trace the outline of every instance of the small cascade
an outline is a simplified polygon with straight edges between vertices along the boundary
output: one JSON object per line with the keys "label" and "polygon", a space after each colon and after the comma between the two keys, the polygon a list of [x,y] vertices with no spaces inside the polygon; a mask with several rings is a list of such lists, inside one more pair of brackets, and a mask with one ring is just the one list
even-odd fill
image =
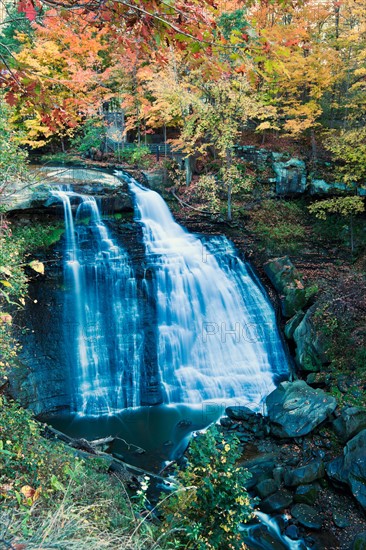
{"label": "small cascade", "polygon": [[274,518],[262,512],[256,510],[254,515],[259,523],[248,525],[243,525],[241,530],[246,547],[250,550],[308,550],[308,547],[303,540],[293,540],[287,536],[281,533],[279,522],[286,525],[286,516]]}
{"label": "small cascade", "polygon": [[[65,298],[64,302],[65,352],[74,389],[74,409],[80,415],[111,415],[127,407],[140,405],[140,382],[143,336],[141,331],[137,298],[136,280],[125,251],[114,243],[101,219],[97,203],[94,197],[81,195],[70,191],[58,191],[53,194],[63,203],[66,234],[64,257]],[[76,203],[77,209],[73,217],[73,207]]]}
{"label": "small cascade", "polygon": [[153,274],[153,281],[149,288],[150,296],[156,301],[158,341],[158,365],[167,403],[200,403],[207,400],[223,403],[240,402],[256,410],[260,409],[264,398],[275,388],[275,377],[285,377],[288,373],[288,362],[277,327],[274,311],[267,297],[256,281],[245,263],[239,259],[232,244],[224,237],[216,237],[205,242],[190,234],[175,222],[164,200],[159,194],[140,185],[131,177],[122,173],[135,197],[137,219],[142,223],[148,268]]}

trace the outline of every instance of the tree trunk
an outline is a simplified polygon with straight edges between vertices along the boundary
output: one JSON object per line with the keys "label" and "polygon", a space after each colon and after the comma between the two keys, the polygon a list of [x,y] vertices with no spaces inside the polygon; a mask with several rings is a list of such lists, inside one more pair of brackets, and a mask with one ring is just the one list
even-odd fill
{"label": "tree trunk", "polygon": [[164,154],[166,158],[167,156],[167,131],[166,124],[164,124],[163,133],[164,131]]}
{"label": "tree trunk", "polygon": [[228,187],[227,204],[227,217],[228,221],[232,221],[232,188],[231,183]]}
{"label": "tree trunk", "polygon": [[[232,183],[230,179],[227,183],[228,187],[227,188],[227,217],[228,221],[232,221]],[[232,153],[230,148],[226,148],[226,168],[228,175],[232,164]]]}
{"label": "tree trunk", "polygon": [[189,156],[184,159],[185,170],[186,178],[186,185],[189,186],[192,180],[192,170],[191,166],[190,157]]}
{"label": "tree trunk", "polygon": [[352,255],[354,252],[354,231],[353,220],[353,216],[350,216],[350,243]]}
{"label": "tree trunk", "polygon": [[313,166],[315,166],[317,162],[317,146],[316,141],[314,128],[312,128],[311,131],[311,140],[312,154],[312,158]]}

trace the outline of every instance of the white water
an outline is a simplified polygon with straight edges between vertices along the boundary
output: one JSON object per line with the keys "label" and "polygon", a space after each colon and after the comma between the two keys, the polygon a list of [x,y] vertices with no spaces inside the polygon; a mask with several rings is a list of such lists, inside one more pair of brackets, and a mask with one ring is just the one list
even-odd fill
{"label": "white water", "polygon": [[[273,548],[280,550],[307,550],[308,548],[303,540],[293,540],[282,533],[278,523],[275,519],[264,513],[257,510],[254,513],[259,521],[259,524],[251,525],[242,525],[241,530],[243,534],[243,539],[250,550],[269,550]],[[261,526],[264,526],[269,536],[264,539],[262,535]],[[285,516],[282,517],[287,521],[286,520]]]}
{"label": "white water", "polygon": [[163,198],[157,193],[143,187],[132,178],[123,173],[117,173],[127,181],[136,201],[136,218],[142,222],[148,267],[152,270],[154,285],[151,291],[156,302],[158,341],[158,365],[167,403],[201,403],[205,400],[219,401],[224,404],[239,402],[257,410],[261,408],[264,399],[275,387],[274,376],[285,376],[288,372],[287,359],[276,324],[275,314],[265,294],[254,279],[245,263],[238,258],[232,245],[225,237],[216,237],[204,245],[198,238],[187,232],[175,222]]}
{"label": "white water", "polygon": [[[136,281],[125,251],[114,243],[101,219],[97,204],[94,198],[67,191],[55,191],[54,195],[63,202],[66,234],[64,267],[66,288],[64,307],[65,347],[63,351],[67,356],[74,387],[74,408],[79,415],[93,415],[114,414],[126,407],[139,405],[142,336],[139,324],[139,313],[136,290]],[[71,202],[78,204],[74,220]]]}

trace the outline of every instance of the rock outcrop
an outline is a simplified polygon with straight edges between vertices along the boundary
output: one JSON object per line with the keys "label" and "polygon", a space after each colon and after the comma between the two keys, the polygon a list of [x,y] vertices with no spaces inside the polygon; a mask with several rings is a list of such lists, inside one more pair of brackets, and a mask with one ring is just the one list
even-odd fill
{"label": "rock outcrop", "polygon": [[309,308],[302,320],[294,331],[293,338],[296,344],[296,359],[301,370],[309,372],[318,372],[322,366],[328,362],[327,351],[327,343],[326,338],[322,332],[317,329],[314,320],[314,315],[316,312],[316,304],[315,304]]}
{"label": "rock outcrop", "polygon": [[275,436],[283,438],[292,438],[304,436],[313,430],[333,413],[336,407],[336,402],[335,398],[327,394],[322,389],[314,389],[307,385],[305,381],[299,380],[294,382],[282,382],[266,399],[267,409],[271,432]]}
{"label": "rock outcrop", "polygon": [[328,464],[326,470],[330,479],[336,482],[348,485],[352,493],[361,506],[366,510],[366,429],[364,429],[349,441],[344,448],[343,455],[337,458]]}
{"label": "rock outcrop", "polygon": [[264,269],[266,273],[280,297],[283,316],[290,318],[302,309],[306,305],[307,300],[305,287],[300,275],[290,259],[287,256],[274,259],[269,261],[264,264]]}

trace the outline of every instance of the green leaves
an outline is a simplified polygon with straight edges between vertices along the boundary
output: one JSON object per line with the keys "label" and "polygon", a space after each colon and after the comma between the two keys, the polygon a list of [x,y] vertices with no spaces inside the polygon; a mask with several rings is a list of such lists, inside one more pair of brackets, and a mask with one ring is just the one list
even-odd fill
{"label": "green leaves", "polygon": [[237,549],[242,548],[243,543],[239,531],[239,524],[248,521],[252,514],[252,504],[245,489],[245,485],[251,475],[237,464],[241,454],[239,440],[231,434],[220,433],[216,426],[212,426],[203,434],[199,434],[192,442],[189,451],[189,463],[187,469],[178,473],[178,478],[187,490],[180,490],[168,500],[165,509],[169,528],[175,527],[175,521],[183,533],[182,540],[186,547],[192,547],[201,549],[212,548],[223,550],[228,548]]}
{"label": "green leaves", "polygon": [[314,203],[308,207],[310,213],[314,214],[317,218],[325,220],[328,214],[338,214],[346,217],[358,214],[364,212],[365,210],[364,200],[360,197],[356,196],[350,196],[346,197],[340,197],[319,201]]}

